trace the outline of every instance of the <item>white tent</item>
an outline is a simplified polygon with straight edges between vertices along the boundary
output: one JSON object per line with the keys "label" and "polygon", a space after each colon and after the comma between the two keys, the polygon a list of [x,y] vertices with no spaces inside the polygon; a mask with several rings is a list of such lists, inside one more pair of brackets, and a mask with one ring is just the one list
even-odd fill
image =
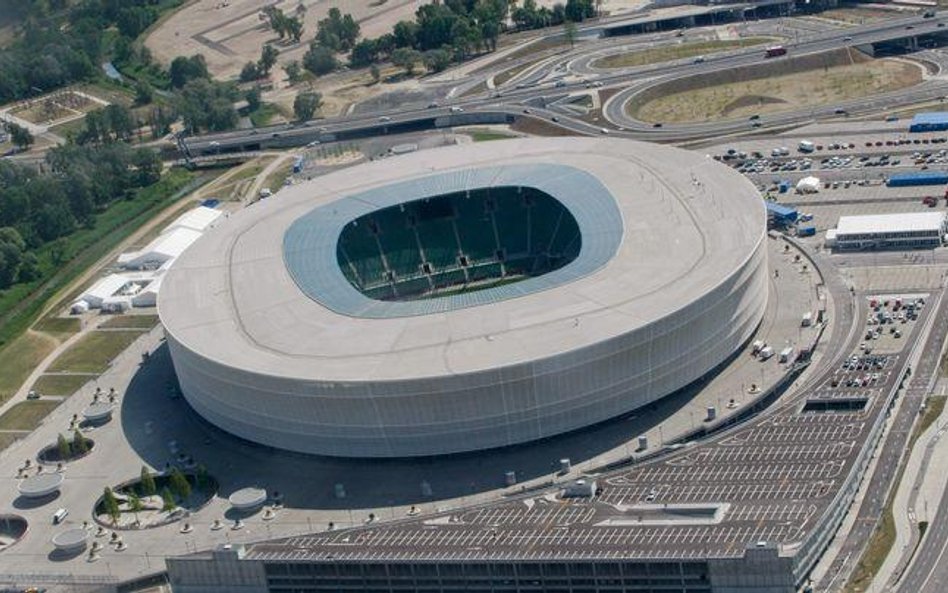
{"label": "white tent", "polygon": [[820,180],[817,177],[809,176],[799,180],[796,186],[796,192],[801,194],[806,193],[814,193],[818,192],[821,186]]}
{"label": "white tent", "polygon": [[186,228],[202,232],[212,225],[222,214],[222,211],[204,206],[200,206],[188,211],[180,216],[161,232],[165,234],[177,228]]}
{"label": "white tent", "polygon": [[91,286],[81,295],[80,300],[85,301],[90,308],[100,308],[105,300],[111,297],[120,291],[129,281],[126,277],[116,274],[111,274],[96,282]]}
{"label": "white tent", "polygon": [[161,235],[140,251],[121,254],[118,259],[119,264],[126,269],[153,269],[157,268],[169,260],[177,258],[182,252],[201,236],[202,232],[184,227],[177,227]]}

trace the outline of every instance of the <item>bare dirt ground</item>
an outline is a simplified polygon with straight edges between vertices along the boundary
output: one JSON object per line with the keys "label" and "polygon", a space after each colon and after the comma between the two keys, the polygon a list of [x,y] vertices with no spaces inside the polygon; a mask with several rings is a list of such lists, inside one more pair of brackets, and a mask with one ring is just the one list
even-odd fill
{"label": "bare dirt ground", "polygon": [[923,66],[901,59],[879,59],[834,66],[817,71],[806,71],[719,85],[702,87],[655,98],[634,109],[634,116],[645,121],[676,122],[705,121],[725,117],[737,117],[804,108],[809,106],[830,104],[848,99],[904,88],[920,83],[924,74]]}
{"label": "bare dirt ground", "polygon": [[[261,17],[260,8],[265,4],[259,0],[197,0],[176,12],[147,37],[146,44],[158,60],[166,64],[179,55],[204,54],[212,75],[220,79],[235,78],[245,62],[258,60],[263,43],[278,39]],[[317,21],[325,17],[331,7],[337,7],[344,13],[350,13],[360,23],[362,37],[374,37],[390,31],[399,20],[411,18],[418,6],[425,4],[425,0],[279,0],[274,4],[288,14],[296,14],[297,5],[305,6],[303,44],[274,44],[281,51],[280,64],[301,58],[317,29]]]}

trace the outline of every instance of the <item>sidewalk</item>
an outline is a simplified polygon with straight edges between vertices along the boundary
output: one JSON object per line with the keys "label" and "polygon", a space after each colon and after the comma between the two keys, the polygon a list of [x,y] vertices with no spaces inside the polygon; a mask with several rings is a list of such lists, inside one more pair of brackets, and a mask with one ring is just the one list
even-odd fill
{"label": "sidewalk", "polygon": [[[914,558],[913,554],[918,544],[918,523],[922,521],[931,522],[944,492],[944,477],[948,471],[948,447],[938,445],[945,433],[948,422],[943,412],[919,438],[908,460],[903,477],[896,492],[893,507],[896,533],[892,548],[876,576],[874,583],[884,583],[882,590],[889,591],[894,590],[899,580]],[[941,379],[933,394],[942,395],[948,393],[948,383]]]}

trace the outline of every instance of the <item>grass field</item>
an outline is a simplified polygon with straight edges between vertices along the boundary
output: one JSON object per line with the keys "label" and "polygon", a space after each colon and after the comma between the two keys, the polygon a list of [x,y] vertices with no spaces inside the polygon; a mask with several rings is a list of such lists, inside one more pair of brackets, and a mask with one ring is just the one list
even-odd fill
{"label": "grass field", "polygon": [[278,166],[265,180],[261,188],[268,188],[275,193],[283,186],[285,182],[292,174],[292,169],[293,163],[291,160],[283,164]]}
{"label": "grass field", "polygon": [[50,365],[48,370],[52,372],[67,371],[89,373],[100,373],[106,371],[110,361],[129,346],[132,342],[143,334],[139,331],[117,331],[91,331],[67,349],[55,360]]}
{"label": "grass field", "polygon": [[157,315],[121,315],[110,318],[99,326],[100,328],[111,329],[140,329],[149,330],[158,324],[159,319]]}
{"label": "grass field", "polygon": [[75,375],[71,374],[57,375],[51,375],[45,374],[40,376],[31,388],[41,395],[49,395],[70,396],[81,388],[84,384],[93,379],[93,376],[82,374]]}
{"label": "grass field", "polygon": [[4,450],[13,443],[17,440],[27,435],[23,434],[20,434],[5,432],[0,432],[0,451]]}
{"label": "grass field", "polygon": [[258,109],[249,115],[251,121],[255,127],[262,127],[270,124],[271,120],[277,116],[283,116],[280,110],[275,104],[269,103],[262,103]]}
{"label": "grass field", "polygon": [[770,37],[747,37],[747,38],[724,40],[714,40],[666,46],[617,54],[609,55],[595,61],[591,65],[597,68],[626,68],[675,60],[698,56],[723,51],[764,44],[775,40]]}
{"label": "grass field", "polygon": [[21,430],[30,431],[36,428],[42,420],[55,408],[62,402],[51,400],[35,400],[29,401],[21,402],[13,406],[0,416],[0,430]]}
{"label": "grass field", "polygon": [[922,81],[922,68],[901,60],[881,59],[809,71],[699,88],[660,96],[641,105],[629,104],[629,114],[640,120],[652,122],[693,122],[770,113],[827,104],[904,88],[917,84]]}
{"label": "grass field", "polygon": [[474,142],[479,142],[510,139],[517,137],[512,135],[501,132],[490,130],[472,130],[464,133],[470,136]]}
{"label": "grass field", "polygon": [[32,333],[23,333],[0,352],[0,403],[6,401],[26,380],[34,368],[48,355],[55,349],[56,343],[53,339]]}
{"label": "grass field", "polygon": [[34,326],[35,330],[50,334],[59,339],[65,339],[81,330],[81,325],[80,320],[75,317],[65,317],[49,316],[39,320]]}

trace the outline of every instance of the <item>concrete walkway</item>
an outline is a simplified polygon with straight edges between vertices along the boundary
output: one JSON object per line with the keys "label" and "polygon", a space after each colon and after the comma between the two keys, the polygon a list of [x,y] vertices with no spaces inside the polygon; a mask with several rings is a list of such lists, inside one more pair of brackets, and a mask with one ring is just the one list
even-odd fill
{"label": "concrete walkway", "polygon": [[[946,431],[946,419],[944,412],[918,439],[907,463],[903,478],[896,492],[893,506],[896,534],[893,546],[876,576],[874,583],[881,591],[893,591],[912,561],[919,542],[918,522],[932,522],[944,492],[944,477],[948,469],[948,447],[939,445]],[[941,395],[948,393],[948,383],[942,381],[934,394]]]}

